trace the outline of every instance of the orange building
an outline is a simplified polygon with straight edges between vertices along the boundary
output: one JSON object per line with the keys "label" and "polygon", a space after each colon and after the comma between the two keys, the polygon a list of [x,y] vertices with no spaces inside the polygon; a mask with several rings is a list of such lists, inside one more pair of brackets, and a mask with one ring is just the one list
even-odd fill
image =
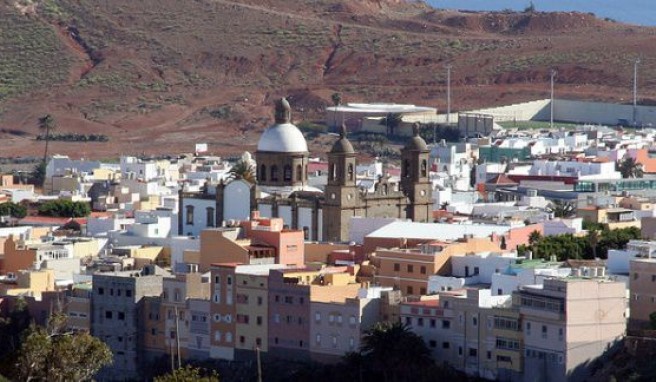
{"label": "orange building", "polygon": [[450,256],[469,253],[496,251],[500,250],[498,243],[488,238],[469,238],[454,242],[435,242],[428,244],[424,244],[414,248],[399,248],[379,250],[372,256],[372,261],[376,266],[375,282],[379,285],[386,287],[394,287],[401,290],[404,295],[425,295],[427,291],[427,283],[430,275],[447,275],[451,274]]}

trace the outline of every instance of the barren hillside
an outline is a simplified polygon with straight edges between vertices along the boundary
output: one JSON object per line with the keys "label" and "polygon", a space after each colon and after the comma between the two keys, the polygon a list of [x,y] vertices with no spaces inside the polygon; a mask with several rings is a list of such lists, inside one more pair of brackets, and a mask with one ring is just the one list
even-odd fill
{"label": "barren hillside", "polygon": [[656,49],[655,29],[627,26],[579,13],[462,13],[435,10],[417,2],[382,0],[320,1],[244,0],[240,1],[116,0],[0,0],[0,135],[3,139],[3,156],[40,155],[43,144],[36,141],[38,117],[50,112],[57,121],[59,132],[108,135],[109,143],[52,143],[52,152],[89,157],[108,157],[123,153],[160,153],[191,150],[195,142],[207,142],[215,153],[227,154],[253,148],[262,129],[272,120],[270,108],[273,97],[288,95],[296,111],[294,119],[319,119],[333,92],[340,92],[345,101],[377,101],[408,102],[445,108],[445,64],[453,64],[454,108],[461,109],[547,97],[549,68],[558,69],[557,93],[560,97],[627,101],[631,98],[632,59],[641,54],[640,87],[642,100],[656,99],[656,68],[651,56]]}

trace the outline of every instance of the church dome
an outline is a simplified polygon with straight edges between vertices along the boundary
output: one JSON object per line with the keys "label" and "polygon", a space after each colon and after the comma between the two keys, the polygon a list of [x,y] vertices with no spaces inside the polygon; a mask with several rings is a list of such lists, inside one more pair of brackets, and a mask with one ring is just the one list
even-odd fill
{"label": "church dome", "polygon": [[346,154],[355,153],[354,149],[352,145],[348,139],[346,135],[346,128],[343,124],[340,134],[340,137],[338,141],[336,141],[332,148],[330,152],[333,153],[344,153]]}
{"label": "church dome", "polygon": [[413,137],[406,143],[405,148],[406,150],[417,151],[428,151],[427,145],[425,141],[419,134],[419,128],[418,124],[413,124]]}
{"label": "church dome", "polygon": [[287,100],[283,98],[276,103],[276,120],[275,124],[266,129],[258,141],[257,151],[262,152],[282,152],[289,153],[308,152],[308,148],[306,140],[300,130],[290,122],[291,109]]}

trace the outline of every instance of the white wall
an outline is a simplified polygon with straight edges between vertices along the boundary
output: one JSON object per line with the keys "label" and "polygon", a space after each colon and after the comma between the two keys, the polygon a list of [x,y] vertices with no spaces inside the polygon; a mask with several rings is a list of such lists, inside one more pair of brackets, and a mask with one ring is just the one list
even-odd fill
{"label": "white wall", "polygon": [[248,183],[242,180],[235,180],[226,185],[224,192],[224,220],[238,220],[240,221],[248,219],[250,216],[251,205],[250,190]]}

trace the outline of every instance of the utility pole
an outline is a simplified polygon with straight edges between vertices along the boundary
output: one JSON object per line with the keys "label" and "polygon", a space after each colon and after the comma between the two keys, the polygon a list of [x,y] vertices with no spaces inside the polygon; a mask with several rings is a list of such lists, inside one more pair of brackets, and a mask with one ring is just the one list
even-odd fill
{"label": "utility pole", "polygon": [[451,123],[450,122],[451,106],[451,72],[452,66],[453,65],[449,64],[446,66],[447,72],[447,124]]}
{"label": "utility pole", "polygon": [[550,100],[551,98],[550,105],[550,129],[553,129],[554,115],[554,80],[557,73],[556,69],[551,69],[550,76],[550,85],[551,93]]}
{"label": "utility pole", "polygon": [[633,126],[636,127],[637,125],[637,72],[638,64],[641,62],[639,57],[634,62],[634,70],[633,91]]}

